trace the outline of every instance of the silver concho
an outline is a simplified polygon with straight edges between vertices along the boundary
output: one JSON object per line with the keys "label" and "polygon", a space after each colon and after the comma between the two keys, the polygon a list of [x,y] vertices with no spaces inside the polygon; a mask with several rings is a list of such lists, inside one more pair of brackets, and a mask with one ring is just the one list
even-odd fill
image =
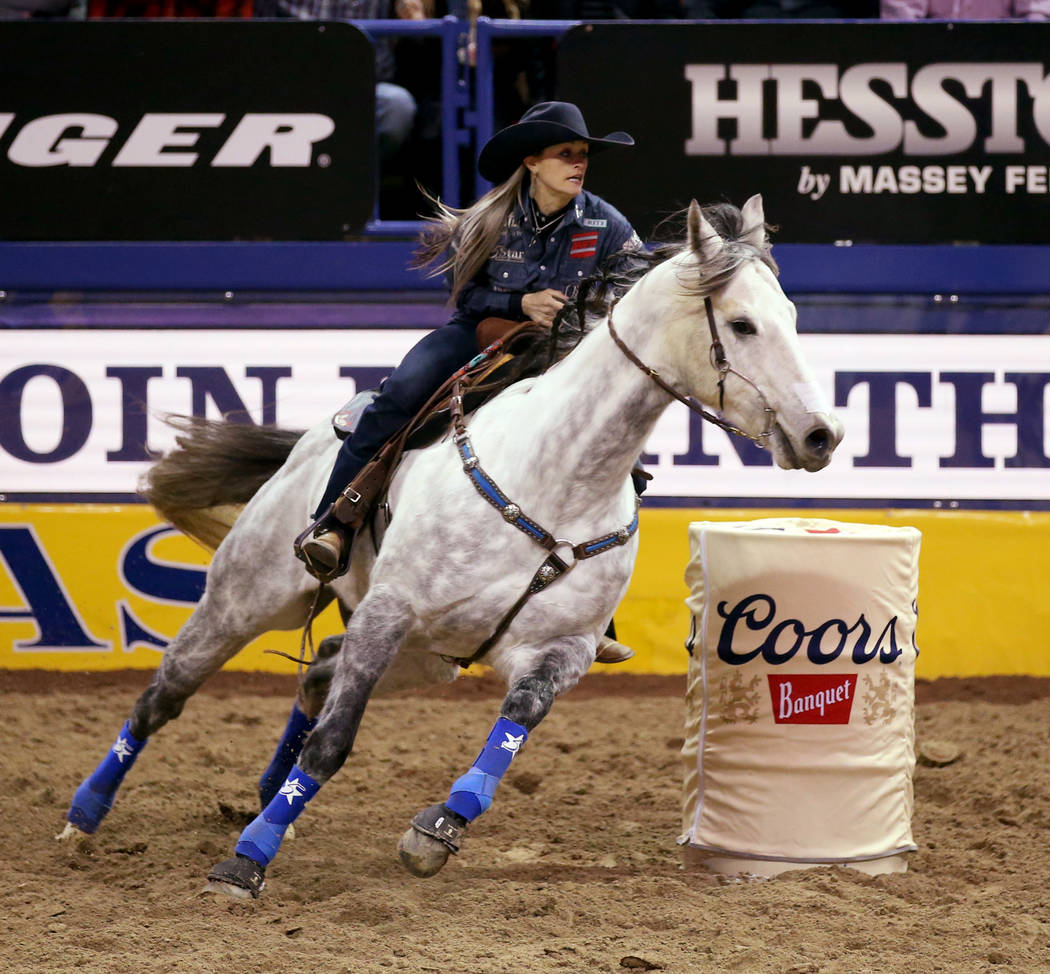
{"label": "silver concho", "polygon": [[622,528],[617,531],[616,535],[616,539],[619,544],[624,544],[628,539],[630,535],[626,528]]}
{"label": "silver concho", "polygon": [[512,522],[518,519],[521,514],[520,508],[516,505],[511,503],[505,506],[502,511],[502,515],[507,522]]}
{"label": "silver concho", "polygon": [[543,565],[540,569],[538,573],[539,578],[544,582],[549,582],[555,578],[557,574],[556,569],[550,565]]}
{"label": "silver concho", "polygon": [[478,466],[479,462],[478,458],[476,456],[472,456],[465,459],[463,463],[463,469],[468,471],[474,469]]}

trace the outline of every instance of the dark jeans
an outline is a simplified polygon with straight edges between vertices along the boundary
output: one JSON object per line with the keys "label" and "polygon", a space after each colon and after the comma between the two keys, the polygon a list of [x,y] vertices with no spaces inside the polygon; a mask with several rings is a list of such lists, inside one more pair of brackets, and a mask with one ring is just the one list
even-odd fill
{"label": "dark jeans", "polygon": [[382,384],[379,395],[363,413],[353,434],[343,441],[327,486],[314,516],[318,518],[388,440],[410,421],[437,389],[461,367],[471,360],[478,352],[475,333],[476,321],[456,315],[444,326],[433,331],[418,342]]}

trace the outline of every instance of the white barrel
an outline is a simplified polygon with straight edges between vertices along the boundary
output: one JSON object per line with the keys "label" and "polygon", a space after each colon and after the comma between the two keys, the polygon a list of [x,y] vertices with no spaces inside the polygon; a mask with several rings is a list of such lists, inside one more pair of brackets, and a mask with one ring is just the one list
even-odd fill
{"label": "white barrel", "polygon": [[698,522],[690,525],[690,560],[686,573],[692,622],[684,749],[683,844],[685,863],[729,874],[772,875],[788,869],[830,864],[848,865],[873,873],[906,870],[906,853],[915,850],[911,832],[914,759],[914,674],[920,532],[916,528],[844,523],[820,519],[779,518],[739,522]]}

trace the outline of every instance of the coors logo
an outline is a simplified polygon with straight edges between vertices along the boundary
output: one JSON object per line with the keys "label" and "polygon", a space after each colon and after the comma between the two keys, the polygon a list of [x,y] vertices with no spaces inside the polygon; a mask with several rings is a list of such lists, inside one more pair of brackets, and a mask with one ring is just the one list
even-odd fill
{"label": "coors logo", "polygon": [[[727,600],[718,603],[717,612],[724,620],[718,637],[717,656],[730,665],[743,665],[760,656],[770,665],[784,664],[803,651],[811,663],[819,665],[831,663],[842,658],[859,665],[871,662],[892,663],[903,654],[896,637],[897,616],[892,617],[876,632],[863,613],[852,623],[840,618],[827,619],[809,628],[801,620],[794,618],[778,618],[776,601],[770,595],[759,593],[746,596],[729,609]],[[761,642],[750,648],[743,648],[748,632],[762,634]]]}

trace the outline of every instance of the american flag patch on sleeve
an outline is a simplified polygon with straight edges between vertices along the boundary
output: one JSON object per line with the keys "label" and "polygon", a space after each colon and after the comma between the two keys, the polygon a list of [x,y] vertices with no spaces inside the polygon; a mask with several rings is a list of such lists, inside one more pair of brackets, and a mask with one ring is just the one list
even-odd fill
{"label": "american flag patch on sleeve", "polygon": [[571,239],[570,258],[585,258],[594,256],[596,252],[599,235],[597,231],[574,233]]}

